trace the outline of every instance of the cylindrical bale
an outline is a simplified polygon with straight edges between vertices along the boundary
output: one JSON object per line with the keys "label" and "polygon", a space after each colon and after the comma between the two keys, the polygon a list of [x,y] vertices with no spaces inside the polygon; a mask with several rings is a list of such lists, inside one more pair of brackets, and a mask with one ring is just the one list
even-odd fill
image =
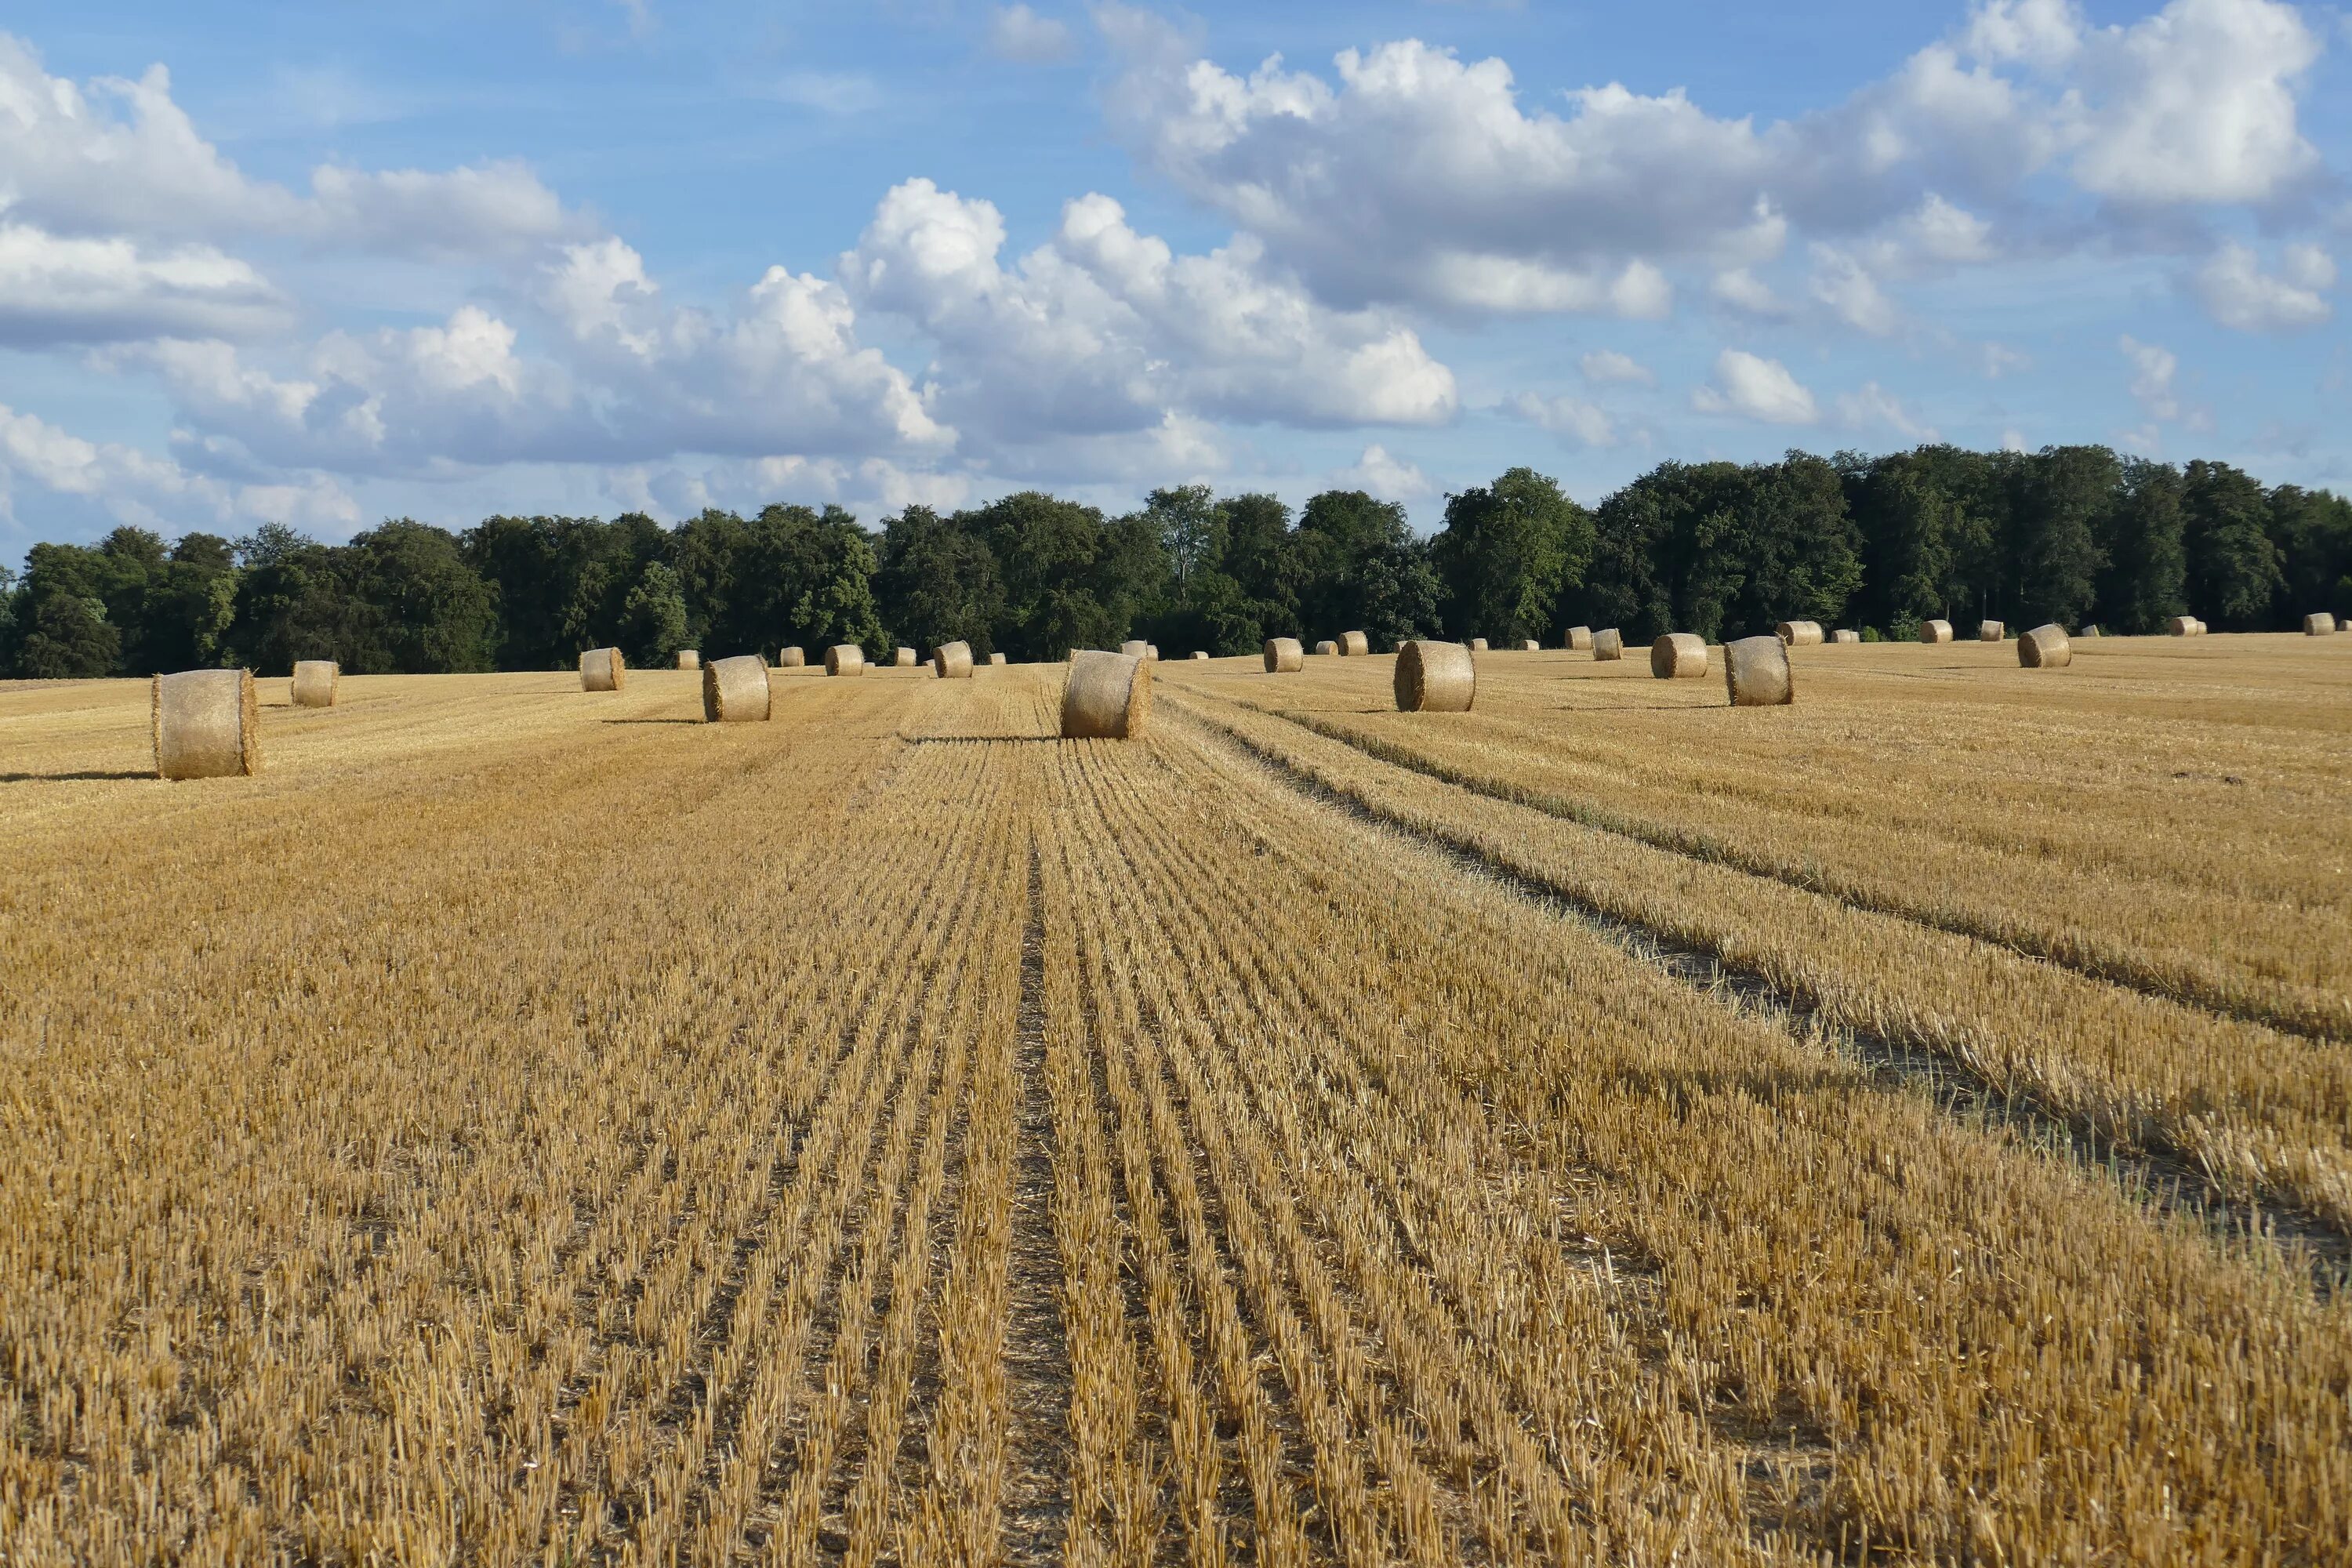
{"label": "cylindrical bale", "polygon": [[1007,657],[1003,651],[995,651],[989,655],[988,663],[992,667],[1001,667],[1007,664]]}
{"label": "cylindrical bale", "polygon": [[1469,646],[1469,650],[1474,653],[1488,651],[1488,640],[1483,637],[1472,637]]}
{"label": "cylindrical bale", "polygon": [[[1130,639],[1122,643],[1119,652],[1124,656],[1139,658],[1149,658],[1150,652],[1150,644],[1140,639]],[[1073,657],[1075,659],[1076,650],[1073,650]]]}
{"label": "cylindrical bale", "polygon": [[779,653],[778,667],[787,668],[805,668],[806,657],[803,647],[794,646],[783,647]]}
{"label": "cylindrical bale", "polygon": [[901,646],[895,648],[893,665],[898,668],[915,668],[919,662],[916,650],[912,647]]}
{"label": "cylindrical bale", "polygon": [[1393,690],[1398,711],[1458,712],[1470,710],[1475,700],[1476,679],[1472,650],[1462,644],[1414,638],[1400,645],[1393,678]]}
{"label": "cylindrical bale", "polygon": [[1857,644],[1861,640],[1859,632],[1853,630],[1842,628],[1834,631],[1831,636],[1830,642],[1839,645]]}
{"label": "cylindrical bale", "polygon": [[1151,677],[1149,659],[1135,655],[1081,650],[1073,657],[1063,696],[1061,731],[1064,738],[1140,739],[1145,730],[1150,703]]}
{"label": "cylindrical bale", "polygon": [[2021,635],[2019,640],[2019,658],[2021,668],[2063,668],[2071,663],[2071,644],[2067,634],[2062,626],[2053,623],[2044,625]]}
{"label": "cylindrical bale", "polygon": [[261,770],[258,710],[254,678],[248,669],[204,669],[153,677],[151,690],[151,724],[157,777],[170,781],[251,775]]}
{"label": "cylindrical bale", "polygon": [[615,647],[588,650],[580,655],[580,668],[583,689],[586,691],[618,691],[625,687],[625,669],[624,657]]}
{"label": "cylindrical bale", "polygon": [[1780,623],[1777,629],[1778,638],[1786,646],[1818,646],[1824,642],[1823,630],[1818,622],[1807,620],[1793,620]]}
{"label": "cylindrical bale", "polygon": [[2195,617],[2185,616],[2174,616],[2168,620],[2167,630],[2168,635],[2182,637],[2194,635],[2198,626]]}
{"label": "cylindrical bale", "polygon": [[1292,637],[1265,639],[1263,648],[1264,666],[1267,673],[1293,672],[1303,668],[1304,652],[1300,640]]}
{"label": "cylindrical bale", "polygon": [[931,662],[939,679],[971,679],[973,668],[973,658],[968,641],[955,640],[935,648]]}
{"label": "cylindrical bale", "polygon": [[1592,644],[1593,658],[1598,661],[1618,661],[1623,658],[1623,642],[1621,629],[1608,628],[1593,634]]}
{"label": "cylindrical bale", "polygon": [[1588,626],[1573,626],[1568,629],[1563,647],[1570,651],[1590,651],[1593,645],[1593,633]]}
{"label": "cylindrical bale", "polygon": [[1342,656],[1356,657],[1366,656],[1370,651],[1367,634],[1361,631],[1347,631],[1339,638],[1339,651]]}
{"label": "cylindrical bale", "polygon": [[2320,612],[2306,615],[2304,618],[2304,629],[2306,636],[2323,636],[2333,635],[2337,628],[2333,613]]}
{"label": "cylindrical bale", "polygon": [[1979,637],[1981,642],[2000,642],[2005,639],[2006,634],[2005,622],[1987,619],[1979,622]]}
{"label": "cylindrical bale", "polygon": [[1324,639],[1317,642],[1314,652],[1319,657],[1336,657],[1339,653],[1339,646],[1335,640]]}
{"label": "cylindrical bale", "polygon": [[1538,639],[1530,638],[1522,639],[1521,650],[1530,652],[1540,651],[1541,646]]}
{"label": "cylindrical bale", "polygon": [[688,671],[701,668],[702,660],[698,649],[679,649],[676,656],[676,667],[678,670]]}
{"label": "cylindrical bale", "polygon": [[1147,645],[1146,657],[1149,661],[1157,662],[1160,657],[1160,651],[1155,644]]}
{"label": "cylindrical bale", "polygon": [[703,668],[703,702],[706,722],[766,721],[771,718],[771,693],[767,666],[760,655],[754,654],[715,659]]}
{"label": "cylindrical bale", "polygon": [[1919,626],[1918,639],[1923,644],[1944,644],[1953,641],[1953,628],[1948,620],[1938,618],[1923,621]]}
{"label": "cylindrical bale", "polygon": [[825,658],[825,667],[828,676],[860,676],[865,672],[866,663],[862,647],[854,643],[829,647]]}
{"label": "cylindrical bale", "polygon": [[1197,661],[1206,661],[1212,657],[1207,651],[1195,649],[1191,656],[1192,659]]}
{"label": "cylindrical bale", "polygon": [[1704,639],[1695,634],[1679,633],[1662,636],[1654,641],[1651,652],[1653,676],[1659,679],[1702,679],[1708,671],[1708,648]]}
{"label": "cylindrical bale", "polygon": [[1731,707],[1787,705],[1793,702],[1793,684],[1787,644],[1777,635],[1741,638],[1726,644],[1725,673]]}
{"label": "cylindrical bale", "polygon": [[2084,628],[2078,635],[2083,637],[2089,638],[2097,638],[2103,636],[2102,629],[2095,624]]}
{"label": "cylindrical bale", "polygon": [[335,660],[299,660],[293,666],[291,686],[291,702],[298,707],[332,707],[338,697],[340,666]]}

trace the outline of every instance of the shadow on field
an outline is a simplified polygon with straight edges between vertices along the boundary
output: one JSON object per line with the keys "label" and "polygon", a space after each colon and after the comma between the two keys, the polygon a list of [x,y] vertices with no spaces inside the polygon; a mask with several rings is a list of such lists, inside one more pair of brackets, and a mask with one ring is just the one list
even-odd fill
{"label": "shadow on field", "polygon": [[82,782],[153,779],[155,774],[152,769],[140,771],[85,771],[52,773],[0,773],[0,784],[20,784],[38,782]]}

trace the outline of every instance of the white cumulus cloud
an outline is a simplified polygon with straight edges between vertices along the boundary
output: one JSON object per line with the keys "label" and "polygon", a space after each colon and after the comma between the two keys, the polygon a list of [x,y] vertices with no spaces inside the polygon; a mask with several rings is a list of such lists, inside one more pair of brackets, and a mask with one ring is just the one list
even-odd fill
{"label": "white cumulus cloud", "polygon": [[1585,380],[1593,384],[1623,384],[1655,385],[1657,379],[1654,372],[1628,355],[1617,351],[1601,350],[1584,353],[1580,360],[1580,370]]}
{"label": "white cumulus cloud", "polygon": [[1041,15],[1024,3],[996,7],[991,14],[986,36],[989,51],[1000,58],[1027,64],[1053,64],[1069,59],[1075,53],[1075,40],[1067,23]]}
{"label": "white cumulus cloud", "polygon": [[1769,424],[1809,425],[1817,422],[1819,413],[1813,396],[1778,360],[1763,358],[1742,351],[1726,348],[1717,358],[1714,383],[1694,390],[1690,405],[1701,413],[1736,416]]}
{"label": "white cumulus cloud", "polygon": [[2336,283],[2336,272],[2332,256],[2315,244],[2287,246],[2277,274],[2265,273],[2254,250],[2242,244],[2223,245],[2194,276],[2196,292],[2211,317],[2221,325],[2243,331],[2289,331],[2319,325],[2329,319],[2333,310],[2325,295]]}

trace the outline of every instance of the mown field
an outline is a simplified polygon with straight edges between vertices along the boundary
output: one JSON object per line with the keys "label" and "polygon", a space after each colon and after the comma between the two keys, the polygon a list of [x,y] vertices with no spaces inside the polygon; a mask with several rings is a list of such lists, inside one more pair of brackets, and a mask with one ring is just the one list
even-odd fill
{"label": "mown field", "polygon": [[2007,646],[1800,647],[1794,708],[1727,710],[1721,688],[1561,652],[1485,655],[1472,713],[1394,713],[1388,658],[1160,664],[1148,739],[1055,741],[1060,668],[776,675],[773,722],[700,725],[697,678],[664,670],[592,697],[572,675],[345,679],[339,707],[299,710],[263,681],[266,771],[248,780],[152,780],[144,682],[0,688],[0,1563],[2340,1563],[2352,1545],[2352,637],[2079,641],[2070,670],[2021,671]]}

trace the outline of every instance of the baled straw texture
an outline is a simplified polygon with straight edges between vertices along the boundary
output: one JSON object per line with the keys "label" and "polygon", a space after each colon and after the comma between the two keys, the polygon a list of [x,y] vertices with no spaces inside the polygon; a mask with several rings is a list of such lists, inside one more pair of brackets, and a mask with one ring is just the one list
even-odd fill
{"label": "baled straw texture", "polygon": [[2332,613],[2321,612],[2305,615],[2304,618],[2304,629],[2306,636],[2323,636],[2333,635],[2337,629],[2336,620]]}
{"label": "baled straw texture", "polygon": [[1007,657],[1003,651],[995,651],[989,654],[988,664],[992,667],[1001,667],[1007,664]]}
{"label": "baled straw texture", "polygon": [[703,703],[706,721],[714,723],[767,721],[772,712],[768,670],[762,657],[754,654],[716,659],[702,668]]}
{"label": "baled straw texture", "polygon": [[1393,689],[1397,710],[1408,712],[1459,712],[1470,710],[1475,700],[1476,679],[1472,650],[1460,644],[1416,638],[1400,645],[1393,678]]}
{"label": "baled straw texture", "polygon": [[1780,623],[1777,631],[1778,638],[1786,646],[1817,646],[1824,642],[1823,629],[1818,622],[1808,620],[1794,620]]}
{"label": "baled straw texture", "polygon": [[1160,651],[1155,644],[1147,645],[1145,656],[1148,661],[1157,662],[1160,657]]}
{"label": "baled straw texture", "polygon": [[1195,649],[1191,656],[1192,659],[1197,661],[1204,661],[1209,659],[1212,656],[1204,650]]}
{"label": "baled straw texture", "polygon": [[1540,651],[1541,647],[1539,640],[1535,638],[1522,639],[1521,650],[1530,652]]}
{"label": "baled straw texture", "polygon": [[2167,629],[2168,635],[2181,637],[2195,635],[2200,625],[2194,616],[2176,616],[2168,619]]}
{"label": "baled straw texture", "polygon": [[861,676],[866,667],[862,647],[851,643],[829,647],[825,658],[825,667],[828,676]]}
{"label": "baled straw texture", "polygon": [[261,771],[258,710],[254,679],[248,669],[205,669],[155,676],[151,686],[151,725],[157,777],[170,781],[251,775]]}
{"label": "baled straw texture", "polygon": [[1358,657],[1369,655],[1370,650],[1368,635],[1361,631],[1347,631],[1339,638],[1339,653],[1345,657]]}
{"label": "baled straw texture", "polygon": [[919,662],[917,652],[913,647],[901,646],[895,648],[894,656],[894,667],[898,668],[914,668]]}
{"label": "baled straw texture", "polygon": [[1081,650],[1073,658],[1063,694],[1061,732],[1063,738],[1139,739],[1145,731],[1150,702],[1151,677],[1149,660],[1131,654]]}
{"label": "baled straw texture", "polygon": [[1314,652],[1320,657],[1336,657],[1339,651],[1337,642],[1330,639],[1323,639],[1317,642]]}
{"label": "baled straw texture", "polygon": [[931,662],[939,679],[971,679],[973,668],[973,658],[968,641],[955,640],[935,648]]}
{"label": "baled straw texture", "polygon": [[702,662],[698,649],[679,649],[676,656],[676,668],[679,670],[695,670],[701,668]]}
{"label": "baled straw texture", "polygon": [[2063,668],[2071,663],[2071,646],[2068,636],[2062,626],[2052,622],[2022,634],[2019,640],[2019,658],[2021,668]]}
{"label": "baled straw texture", "polygon": [[1593,635],[1592,655],[1597,661],[1616,661],[1623,658],[1623,642],[1621,630],[1617,628],[1606,628]]}
{"label": "baled straw texture", "polygon": [[1921,622],[1918,633],[1918,640],[1924,644],[1944,644],[1953,641],[1953,628],[1948,620],[1938,618]]}
{"label": "baled straw texture", "polygon": [[1788,705],[1793,702],[1793,681],[1788,650],[1790,645],[1777,635],[1752,637],[1726,644],[1725,673],[1730,706],[1737,707]]}
{"label": "baled straw texture", "polygon": [[329,660],[300,660],[294,663],[291,684],[291,702],[298,707],[332,707],[337,700],[340,675],[339,663]]}
{"label": "baled straw texture", "polygon": [[1832,635],[1830,640],[1834,644],[1840,645],[1857,644],[1861,640],[1859,633],[1851,629],[1837,629]]}
{"label": "baled straw texture", "polygon": [[1652,675],[1658,679],[1702,679],[1708,671],[1708,650],[1705,640],[1696,634],[1677,633],[1662,636],[1654,641],[1651,652]]}
{"label": "baled straw texture", "polygon": [[[1124,656],[1140,658],[1148,658],[1150,654],[1150,644],[1140,639],[1131,639],[1122,643],[1119,652]],[[1076,658],[1075,649],[1072,657]]]}
{"label": "baled straw texture", "polygon": [[1981,642],[1999,642],[2004,640],[2006,636],[2005,622],[1987,619],[1979,622],[1979,637]]}
{"label": "baled straw texture", "polygon": [[1589,651],[1594,647],[1594,635],[1590,627],[1583,626],[1571,626],[1568,631],[1564,647],[1570,651]]}
{"label": "baled straw texture", "polygon": [[1477,637],[1471,639],[1469,646],[1470,651],[1474,653],[1488,651],[1488,640],[1483,637]]}
{"label": "baled straw texture", "polygon": [[782,647],[778,658],[778,667],[788,668],[805,668],[806,657],[803,649],[796,646]]}
{"label": "baled straw texture", "polygon": [[1267,673],[1295,672],[1303,668],[1304,651],[1299,639],[1293,637],[1268,638],[1264,642],[1263,656],[1265,668]]}
{"label": "baled straw texture", "polygon": [[587,650],[579,657],[582,684],[583,691],[619,691],[625,687],[625,668],[623,654],[615,647]]}

